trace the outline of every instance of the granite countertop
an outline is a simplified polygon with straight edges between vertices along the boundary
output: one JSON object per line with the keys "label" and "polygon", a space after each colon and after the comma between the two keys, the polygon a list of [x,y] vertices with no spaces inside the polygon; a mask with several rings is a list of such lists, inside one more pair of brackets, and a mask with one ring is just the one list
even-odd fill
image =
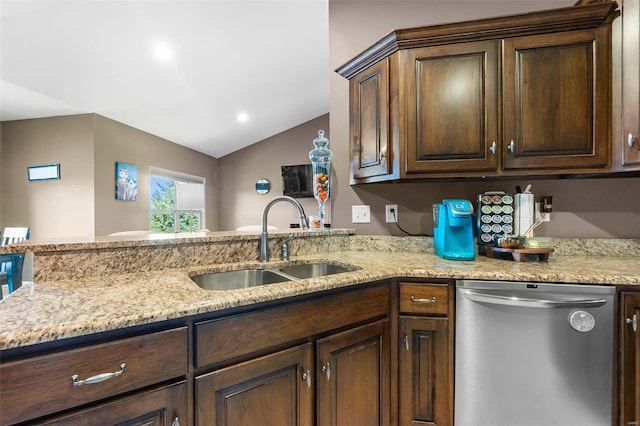
{"label": "granite countertop", "polygon": [[637,253],[628,256],[578,255],[552,254],[547,262],[516,262],[479,256],[473,261],[452,261],[435,256],[432,251],[398,251],[385,245],[377,245],[366,239],[361,239],[345,250],[303,255],[292,254],[291,262],[273,261],[266,264],[268,268],[279,267],[285,264],[324,261],[353,265],[361,269],[357,271],[323,277],[272,284],[247,289],[224,291],[213,291],[200,289],[189,277],[199,273],[245,268],[257,268],[266,265],[255,261],[250,261],[179,267],[154,271],[141,271],[101,276],[73,277],[27,283],[0,303],[0,315],[2,322],[0,333],[0,351],[9,349],[204,313],[360,284],[393,277],[477,279],[640,286],[640,272]]}

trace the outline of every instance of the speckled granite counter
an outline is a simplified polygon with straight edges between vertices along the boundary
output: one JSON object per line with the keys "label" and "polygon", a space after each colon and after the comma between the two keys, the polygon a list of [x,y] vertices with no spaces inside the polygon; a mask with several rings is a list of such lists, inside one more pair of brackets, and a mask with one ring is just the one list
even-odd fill
{"label": "speckled granite counter", "polygon": [[[323,233],[299,232],[292,244],[291,264],[321,260],[358,266],[358,271],[318,278],[272,284],[254,288],[222,292],[202,290],[188,277],[198,273],[265,266],[257,261],[257,235],[206,235],[172,241],[143,238],[124,241],[89,241],[81,243],[38,244],[30,242],[19,249],[35,251],[36,283],[25,285],[0,303],[0,350],[8,349],[226,309],[395,277],[436,278],[457,278],[640,286],[640,240],[610,240],[602,241],[576,240],[556,241],[555,252],[547,262],[518,262],[477,257],[475,261],[451,261],[434,256],[431,238],[355,236],[352,230]],[[279,258],[278,251],[279,238],[288,235],[275,233],[270,241],[275,258]],[[267,268],[283,266],[282,260],[267,263]]]}

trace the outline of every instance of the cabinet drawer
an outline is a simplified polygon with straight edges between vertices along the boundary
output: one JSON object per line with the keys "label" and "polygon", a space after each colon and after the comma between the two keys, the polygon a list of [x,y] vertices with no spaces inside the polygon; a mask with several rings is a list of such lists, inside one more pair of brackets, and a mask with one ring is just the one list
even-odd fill
{"label": "cabinet drawer", "polygon": [[[39,417],[170,379],[185,375],[188,368],[188,339],[187,326],[176,329],[143,335],[91,346],[0,364],[0,424],[4,425]],[[76,374],[79,381],[102,375],[103,381],[95,380],[94,383],[74,384],[73,378]],[[107,373],[120,372],[122,363],[126,365],[123,371],[108,378]]]}
{"label": "cabinet drawer", "polygon": [[400,311],[407,313],[429,314],[436,315],[447,315],[448,311],[448,286],[445,284],[428,284],[406,283],[400,283]]}
{"label": "cabinet drawer", "polygon": [[195,323],[196,357],[194,364],[198,368],[225,363],[262,353],[321,333],[388,315],[390,306],[390,293],[389,286],[385,284],[301,302],[288,304],[273,308],[259,310],[220,319]]}

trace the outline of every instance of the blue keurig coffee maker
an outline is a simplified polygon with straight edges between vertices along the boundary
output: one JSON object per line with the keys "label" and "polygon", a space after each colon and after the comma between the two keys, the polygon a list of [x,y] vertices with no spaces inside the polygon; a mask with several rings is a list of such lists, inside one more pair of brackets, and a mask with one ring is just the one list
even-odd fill
{"label": "blue keurig coffee maker", "polygon": [[435,249],[436,255],[447,259],[458,260],[471,260],[475,259],[475,250],[473,232],[473,206],[470,201],[459,199],[445,199],[439,204],[434,204],[433,215],[434,213],[434,233]]}

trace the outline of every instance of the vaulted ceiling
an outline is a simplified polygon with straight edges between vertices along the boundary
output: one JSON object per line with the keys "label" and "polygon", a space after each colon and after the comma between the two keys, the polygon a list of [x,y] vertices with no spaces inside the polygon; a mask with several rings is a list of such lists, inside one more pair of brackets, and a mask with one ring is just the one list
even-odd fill
{"label": "vaulted ceiling", "polygon": [[101,1],[93,0],[44,1],[0,0],[0,121],[85,113],[96,113],[215,157],[223,156],[329,112],[328,0],[260,0],[256,1],[178,0]]}

